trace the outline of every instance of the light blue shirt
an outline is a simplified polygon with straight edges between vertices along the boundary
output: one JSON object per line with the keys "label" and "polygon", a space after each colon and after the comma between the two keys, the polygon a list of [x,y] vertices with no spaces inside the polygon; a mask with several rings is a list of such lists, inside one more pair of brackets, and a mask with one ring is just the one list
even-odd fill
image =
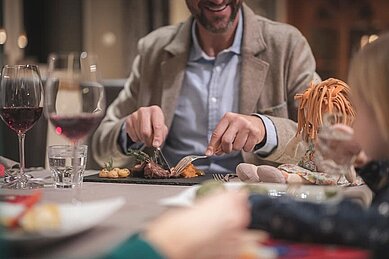
{"label": "light blue shirt", "polygon": [[[218,53],[216,57],[210,57],[200,47],[196,34],[196,21],[192,26],[192,37],[193,41],[179,98],[171,127],[162,150],[170,165],[174,165],[183,157],[190,154],[197,155],[203,155],[207,147],[213,131],[225,113],[230,112],[238,113],[239,109],[239,94],[241,63],[241,48],[243,32],[243,19],[240,18],[233,42],[230,48],[224,50]],[[200,169],[211,172],[235,172],[235,167],[243,160],[240,151],[236,151],[222,156],[215,156],[193,162]],[[252,114],[259,116],[265,124],[267,137],[265,145],[255,151],[261,155],[266,155],[277,146],[277,138],[275,129],[273,124],[265,115]]]}

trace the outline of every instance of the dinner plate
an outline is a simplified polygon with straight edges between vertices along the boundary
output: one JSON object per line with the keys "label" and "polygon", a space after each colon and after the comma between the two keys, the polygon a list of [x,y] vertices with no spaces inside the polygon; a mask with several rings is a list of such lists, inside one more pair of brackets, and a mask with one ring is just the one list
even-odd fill
{"label": "dinner plate", "polygon": [[[337,186],[325,186],[309,185],[289,186],[286,184],[262,183],[257,183],[256,186],[261,187],[263,193],[269,196],[274,197],[279,197],[287,195],[297,200],[307,201],[320,203],[323,202],[338,202],[342,197],[341,187]],[[170,206],[187,207],[192,205],[196,197],[196,192],[200,185],[196,185],[188,188],[177,195],[171,197],[165,198],[160,200],[160,204],[166,206]],[[239,189],[243,187],[247,183],[239,182],[228,182],[224,184],[227,190],[234,189]]]}
{"label": "dinner plate", "polygon": [[[0,238],[10,241],[30,241],[45,238],[51,239],[67,237],[87,230],[95,226],[121,208],[125,203],[125,199],[121,197],[90,202],[84,202],[80,204],[58,204],[60,219],[60,225],[54,230],[48,230],[30,233],[24,231],[20,229],[12,230],[6,230],[0,234]],[[9,216],[13,211],[17,212],[20,211],[20,205],[6,204],[2,203],[0,206],[0,211],[8,211]]]}

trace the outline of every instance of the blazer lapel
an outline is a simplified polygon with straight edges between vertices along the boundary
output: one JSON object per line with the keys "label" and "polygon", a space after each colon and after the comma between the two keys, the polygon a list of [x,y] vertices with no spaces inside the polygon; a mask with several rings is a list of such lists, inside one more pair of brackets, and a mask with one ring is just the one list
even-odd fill
{"label": "blazer lapel", "polygon": [[269,66],[269,64],[258,57],[259,53],[267,48],[262,36],[262,28],[259,26],[254,13],[243,3],[243,11],[244,27],[242,49],[242,56],[241,79],[239,103],[239,112],[242,114],[249,114],[255,112],[257,103],[263,89]]}
{"label": "blazer lapel", "polygon": [[165,49],[170,57],[163,62],[162,61],[161,67],[163,87],[161,99],[161,108],[164,113],[166,125],[170,128],[174,115],[178,98],[180,94],[181,89],[184,78],[187,61],[190,49],[191,39],[190,33],[191,31],[192,18],[189,18],[186,22],[182,24],[172,42],[165,47]]}

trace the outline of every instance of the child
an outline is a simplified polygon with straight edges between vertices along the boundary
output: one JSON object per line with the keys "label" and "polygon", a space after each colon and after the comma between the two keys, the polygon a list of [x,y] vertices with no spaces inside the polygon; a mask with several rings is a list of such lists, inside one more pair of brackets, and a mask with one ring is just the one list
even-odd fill
{"label": "child", "polygon": [[266,196],[256,195],[250,197],[252,204],[252,218],[251,227],[265,230],[277,237],[298,240],[335,243],[358,246],[373,249],[378,257],[387,255],[387,249],[389,249],[389,113],[389,34],[380,35],[378,40],[364,47],[353,60],[349,75],[353,103],[356,110],[356,118],[354,124],[354,139],[360,146],[371,160],[360,169],[358,173],[369,187],[375,194],[371,207],[367,210],[352,201],[345,200],[337,204],[315,204],[307,202],[298,202],[285,197],[275,199]]}

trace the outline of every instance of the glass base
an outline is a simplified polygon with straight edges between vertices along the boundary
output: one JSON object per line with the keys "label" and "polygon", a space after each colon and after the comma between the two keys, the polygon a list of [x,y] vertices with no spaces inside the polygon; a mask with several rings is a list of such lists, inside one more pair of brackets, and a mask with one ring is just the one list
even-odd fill
{"label": "glass base", "polygon": [[21,181],[15,181],[7,183],[6,183],[1,186],[2,189],[30,189],[43,188],[44,186],[44,184],[33,181],[29,181],[25,182]]}
{"label": "glass base", "polygon": [[28,175],[18,176],[20,177],[16,176],[12,175],[14,176],[9,176],[6,180],[5,178],[5,183],[0,187],[3,189],[28,189],[43,188],[45,184],[38,181],[34,181],[30,180],[31,178],[32,177]]}

